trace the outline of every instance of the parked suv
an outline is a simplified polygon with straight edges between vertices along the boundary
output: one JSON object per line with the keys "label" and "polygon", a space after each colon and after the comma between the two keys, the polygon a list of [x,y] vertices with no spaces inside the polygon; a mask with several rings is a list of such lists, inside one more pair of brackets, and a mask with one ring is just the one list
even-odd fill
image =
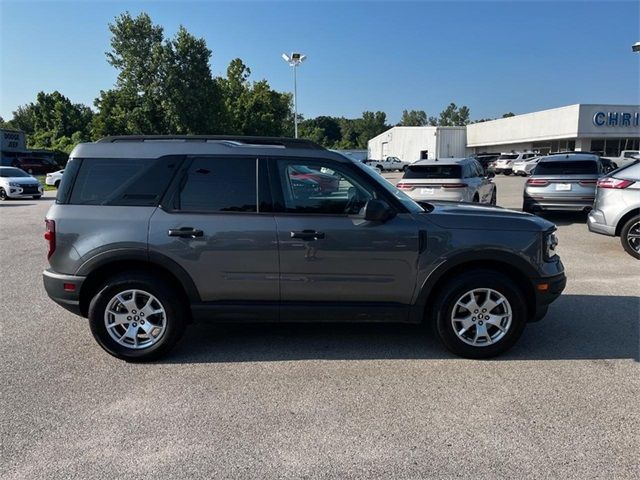
{"label": "parked suv", "polygon": [[[541,319],[565,286],[564,268],[556,252],[555,225],[535,216],[490,206],[417,203],[367,168],[305,140],[246,137],[113,137],[78,145],[71,154],[55,202],[45,217],[49,267],[44,273],[44,286],[51,299],[75,313],[88,318],[93,337],[109,354],[131,361],[150,360],[168,352],[191,321],[341,321],[433,323],[444,344],[456,354],[476,358],[495,356],[513,346],[528,322]],[[308,180],[295,175],[301,166],[338,178],[337,191],[303,187]]]}
{"label": "parked suv", "polygon": [[465,159],[423,160],[416,162],[408,167],[397,187],[415,200],[446,200],[460,202],[470,202],[496,204],[496,186],[491,180],[495,174],[484,171],[479,162],[472,158]]}
{"label": "parked suv", "polygon": [[640,159],[635,162],[619,169],[600,179],[597,184],[596,197],[593,208],[588,217],[588,227],[591,232],[612,236],[620,236],[622,245],[626,252],[640,260]]}
{"label": "parked suv", "polygon": [[511,175],[513,171],[514,164],[529,160],[539,155],[533,153],[502,153],[495,162],[494,170],[496,174],[502,173],[506,175]]}
{"label": "parked suv", "polygon": [[546,156],[540,159],[533,172],[526,182],[523,194],[523,212],[534,212],[542,210],[589,211],[593,205],[597,180],[604,172],[604,167],[597,155],[589,153],[569,153]]}

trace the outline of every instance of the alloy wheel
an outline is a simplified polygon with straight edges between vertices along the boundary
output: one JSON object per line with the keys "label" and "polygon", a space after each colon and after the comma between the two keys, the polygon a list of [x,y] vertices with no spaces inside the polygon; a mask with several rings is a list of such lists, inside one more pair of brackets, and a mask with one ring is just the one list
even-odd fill
{"label": "alloy wheel", "polygon": [[511,306],[505,296],[496,290],[484,288],[478,288],[465,293],[457,300],[451,314],[451,321],[454,331],[459,339],[466,343],[475,347],[484,347],[494,344],[502,339],[507,334],[512,323],[513,316]]}
{"label": "alloy wheel", "polygon": [[627,241],[630,247],[637,252],[640,253],[640,220],[632,225],[629,229],[627,233]]}
{"label": "alloy wheel", "polygon": [[145,349],[157,343],[163,336],[166,330],[167,320],[166,312],[160,301],[154,295],[142,290],[133,289],[123,291],[115,295],[108,303],[104,315],[104,323],[107,331],[113,340],[127,348],[136,349]]}

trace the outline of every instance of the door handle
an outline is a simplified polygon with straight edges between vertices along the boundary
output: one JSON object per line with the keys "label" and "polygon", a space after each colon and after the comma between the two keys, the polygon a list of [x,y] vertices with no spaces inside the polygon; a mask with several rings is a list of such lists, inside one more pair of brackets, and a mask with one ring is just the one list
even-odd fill
{"label": "door handle", "polygon": [[324,232],[318,232],[314,230],[304,230],[302,231],[291,231],[289,236],[293,239],[300,239],[306,241],[313,241],[326,238]]}
{"label": "door handle", "polygon": [[168,229],[168,236],[172,237],[189,238],[203,237],[204,233],[202,230],[196,229],[192,227],[183,227],[176,229]]}

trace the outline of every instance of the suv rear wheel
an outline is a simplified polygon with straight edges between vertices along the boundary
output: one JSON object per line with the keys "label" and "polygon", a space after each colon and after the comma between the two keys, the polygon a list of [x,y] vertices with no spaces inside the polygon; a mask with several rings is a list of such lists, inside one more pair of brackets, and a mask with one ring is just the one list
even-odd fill
{"label": "suv rear wheel", "polygon": [[454,278],[444,287],[435,306],[437,314],[436,319],[436,330],[440,339],[451,352],[467,358],[488,358],[501,354],[510,348],[522,334],[527,319],[524,296],[511,279],[499,273],[486,270],[476,270]]}
{"label": "suv rear wheel", "polygon": [[89,321],[92,334],[100,346],[113,356],[130,361],[146,361],[156,359],[167,353],[177,342],[184,332],[187,316],[186,308],[164,281],[143,272],[137,272],[112,277],[103,284],[91,301],[89,308]]}
{"label": "suv rear wheel", "polygon": [[625,251],[635,258],[640,259],[640,215],[633,217],[626,222],[621,231],[621,242]]}

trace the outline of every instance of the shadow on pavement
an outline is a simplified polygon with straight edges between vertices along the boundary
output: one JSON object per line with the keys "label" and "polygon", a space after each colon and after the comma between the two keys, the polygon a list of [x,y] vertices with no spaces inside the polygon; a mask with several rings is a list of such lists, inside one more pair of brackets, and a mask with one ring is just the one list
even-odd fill
{"label": "shadow on pavement", "polygon": [[538,217],[539,216],[559,226],[565,226],[577,223],[586,224],[587,222],[588,213],[584,212],[545,212],[543,213],[538,213]]}
{"label": "shadow on pavement", "polygon": [[4,207],[14,207],[25,206],[29,206],[36,205],[33,203],[13,203],[15,204],[6,203],[6,201],[1,204],[0,205],[0,209]]}
{"label": "shadow on pavement", "polygon": [[[178,346],[162,363],[207,363],[312,360],[423,359],[457,359],[442,347],[429,329],[416,325],[388,324],[317,324],[242,324],[230,325],[196,324],[191,326]],[[564,295],[551,306],[546,318],[537,323],[529,324],[520,340],[510,351],[498,358],[499,361],[520,360],[638,359],[640,311],[640,299],[628,296],[608,296]]]}

